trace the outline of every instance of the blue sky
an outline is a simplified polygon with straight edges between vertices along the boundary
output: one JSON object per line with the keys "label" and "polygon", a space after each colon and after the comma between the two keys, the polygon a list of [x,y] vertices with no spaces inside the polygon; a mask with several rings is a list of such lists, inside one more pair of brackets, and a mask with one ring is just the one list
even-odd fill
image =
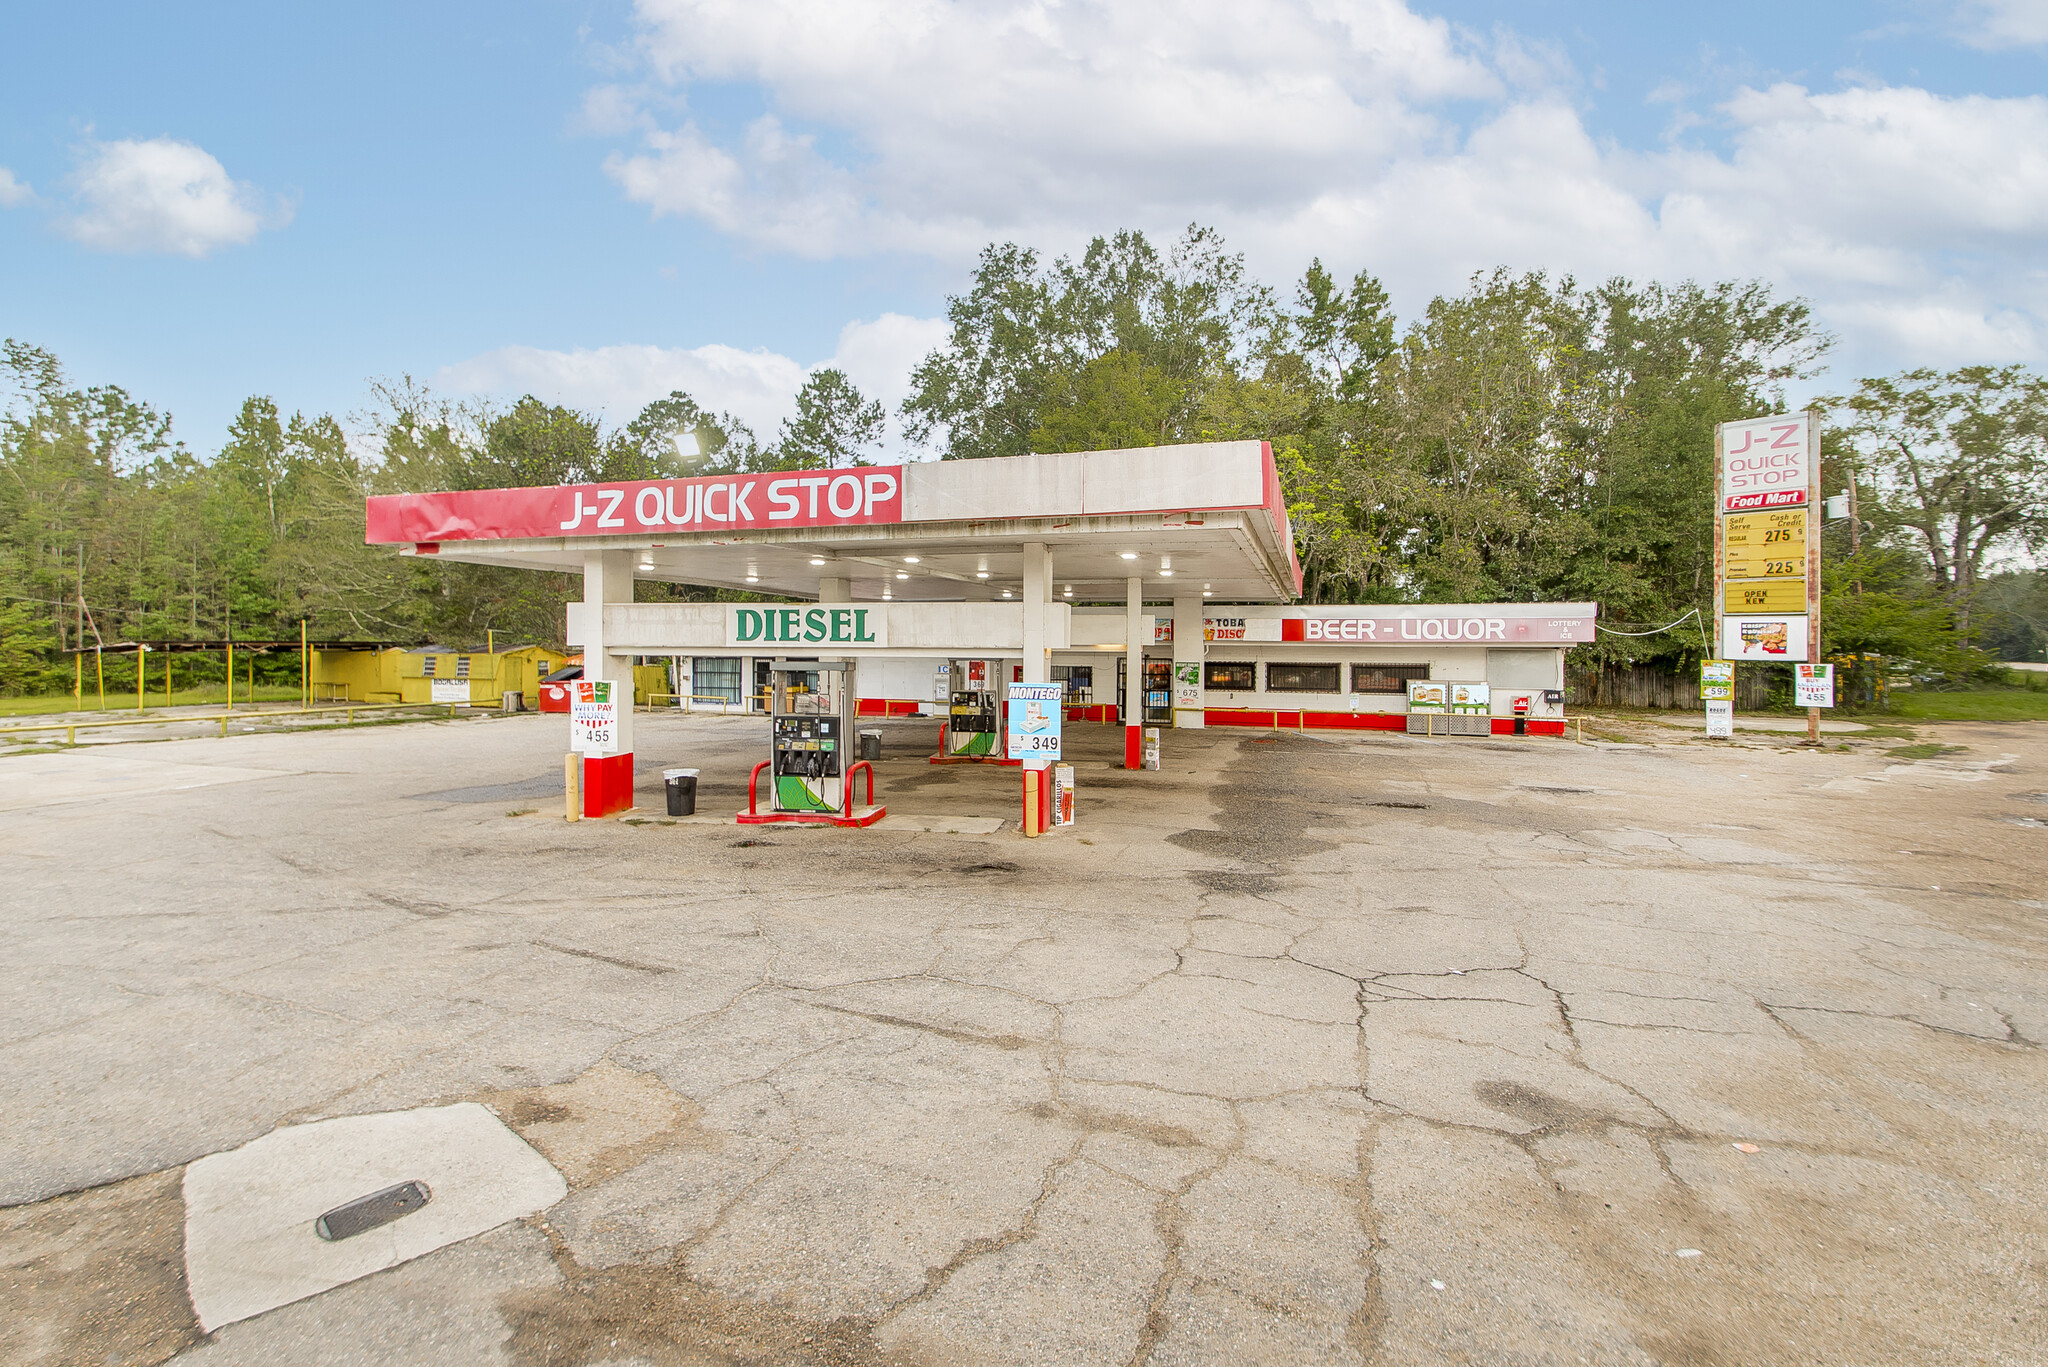
{"label": "blue sky", "polygon": [[186,441],[209,452],[244,395],[265,392],[291,410],[361,411],[371,378],[411,374],[452,395],[504,398],[527,388],[625,420],[645,400],[680,385],[771,428],[807,368],[834,361],[892,400],[983,242],[1009,237],[1059,251],[1126,224],[1168,235],[1191,219],[1220,226],[1265,279],[1285,287],[1311,256],[1385,277],[1405,312],[1495,262],[1599,276],[1756,276],[1812,300],[1841,340],[1836,378],[1912,364],[2043,360],[2048,347],[2048,102],[2042,98],[2048,0],[1686,7],[1528,0],[1039,3],[848,0],[835,4],[563,3],[16,7],[0,101],[0,333],[54,349],[81,383],[115,382],[174,413]]}

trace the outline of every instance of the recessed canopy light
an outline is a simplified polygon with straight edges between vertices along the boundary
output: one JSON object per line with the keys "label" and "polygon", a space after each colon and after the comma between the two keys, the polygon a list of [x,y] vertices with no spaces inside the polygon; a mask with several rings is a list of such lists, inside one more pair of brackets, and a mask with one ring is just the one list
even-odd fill
{"label": "recessed canopy light", "polygon": [[1072,597],[1073,592],[1072,585],[1066,585],[1064,589],[1064,596]]}
{"label": "recessed canopy light", "polygon": [[1212,595],[1210,590],[1205,589],[1203,592],[1203,596],[1207,597]]}
{"label": "recessed canopy light", "polygon": [[1002,592],[1002,597],[1007,599],[1012,597],[1012,592],[1008,589],[1004,589]]}
{"label": "recessed canopy light", "polygon": [[920,563],[920,557],[913,555],[903,557],[904,563],[911,564],[916,564]]}
{"label": "recessed canopy light", "polygon": [[1163,569],[1159,572],[1162,577],[1172,577],[1174,572],[1170,569]]}
{"label": "recessed canopy light", "polygon": [[750,584],[759,583],[758,575],[748,575],[746,578],[746,582]]}
{"label": "recessed canopy light", "polygon": [[1120,558],[1127,561],[1137,559],[1138,555],[1136,552],[1128,551],[1120,553]]}
{"label": "recessed canopy light", "polygon": [[906,580],[909,576],[907,572],[897,572],[895,577],[899,580]]}
{"label": "recessed canopy light", "polygon": [[976,577],[979,579],[986,579],[990,576],[987,571],[983,570],[981,571],[977,571]]}
{"label": "recessed canopy light", "polygon": [[827,562],[824,557],[814,556],[810,558],[809,563],[814,566],[824,566]]}

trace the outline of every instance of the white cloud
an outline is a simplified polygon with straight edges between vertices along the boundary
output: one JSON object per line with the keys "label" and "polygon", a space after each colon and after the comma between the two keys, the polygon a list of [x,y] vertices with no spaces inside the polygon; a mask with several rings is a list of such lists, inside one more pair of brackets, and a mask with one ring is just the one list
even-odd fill
{"label": "white cloud", "polygon": [[[604,416],[614,426],[628,422],[648,403],[681,389],[709,408],[733,413],[747,422],[765,440],[772,440],[782,420],[795,414],[795,396],[810,373],[828,366],[842,369],[867,397],[880,399],[891,412],[907,393],[910,370],[948,334],[946,321],[885,314],[872,322],[854,321],[842,328],[834,355],[809,367],[783,355],[763,350],[747,351],[716,344],[689,349],[627,344],[561,352],[521,346],[501,348],[445,368],[433,380],[437,390],[507,400],[526,394]],[[892,430],[889,446],[900,451],[902,443]]]}
{"label": "white cloud", "polygon": [[221,247],[249,242],[265,227],[282,225],[291,218],[289,207],[270,204],[251,186],[233,181],[217,158],[191,143],[163,137],[148,140],[122,140],[91,144],[70,180],[77,211],[58,221],[64,233],[90,248],[119,252],[151,252],[201,257]]}
{"label": "white cloud", "polygon": [[30,201],[34,197],[32,189],[28,184],[17,179],[8,167],[0,167],[0,208],[11,208]]}
{"label": "white cloud", "polygon": [[1968,45],[1988,50],[2041,45],[2048,42],[2048,0],[1964,0],[1953,9],[1956,34]]}
{"label": "white cloud", "polygon": [[[624,145],[605,164],[625,195],[661,214],[698,219],[752,246],[817,258],[909,251],[960,263],[991,238],[1064,248],[1115,226],[1171,233],[1192,220],[1219,226],[1268,280],[1287,280],[1316,254],[1336,268],[1375,270],[1407,309],[1497,263],[1603,277],[1758,277],[1815,301],[1824,323],[1843,334],[1845,366],[2048,358],[2048,279],[2036,262],[2048,219],[2048,100],[1957,96],[1879,84],[1732,90],[1710,119],[1676,118],[1667,147],[1630,150],[1590,135],[1564,57],[1505,31],[1481,38],[1388,0],[1068,0],[851,0],[826,8],[790,0],[639,0],[640,50],[651,87],[672,105],[700,84],[753,87],[767,110],[735,129],[718,126],[702,108],[680,125],[643,99],[630,134],[617,86],[601,97]],[[2048,29],[2048,4],[1988,0],[1968,10],[1981,31],[2018,43]]]}

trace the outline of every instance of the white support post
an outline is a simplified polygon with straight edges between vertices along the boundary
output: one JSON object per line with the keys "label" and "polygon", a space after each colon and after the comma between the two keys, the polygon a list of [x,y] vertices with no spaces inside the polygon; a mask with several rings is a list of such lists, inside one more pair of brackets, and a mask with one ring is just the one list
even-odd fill
{"label": "white support post", "polygon": [[1126,657],[1126,682],[1123,706],[1125,725],[1125,768],[1135,770],[1142,766],[1142,731],[1144,723],[1144,646],[1149,643],[1152,632],[1150,618],[1144,611],[1144,580],[1130,577],[1127,582]]}
{"label": "white support post", "polygon": [[[633,675],[631,654],[610,654],[603,630],[603,607],[607,604],[630,604],[634,599],[633,550],[589,552],[585,555],[583,618],[584,678],[611,681],[617,716],[617,739],[614,759],[606,765],[608,774],[598,801],[609,801],[615,810],[631,805],[633,753]],[[586,792],[597,777],[586,762],[584,778]],[[623,796],[617,793],[618,784],[623,783]]]}
{"label": "white support post", "polygon": [[1023,547],[1023,682],[1050,682],[1050,659],[1046,644],[1046,606],[1050,598],[1051,568],[1047,547],[1041,543],[1025,543]]}
{"label": "white support post", "polygon": [[[1205,725],[1202,686],[1202,673],[1206,650],[1204,631],[1204,604],[1201,598],[1176,597],[1173,601],[1173,725],[1180,729],[1202,729]],[[1194,686],[1190,697],[1183,677],[1189,665],[1193,670]]]}
{"label": "white support post", "polygon": [[821,575],[819,582],[818,602],[822,604],[842,604],[852,602],[850,586],[851,582],[850,578],[841,576],[837,577]]}

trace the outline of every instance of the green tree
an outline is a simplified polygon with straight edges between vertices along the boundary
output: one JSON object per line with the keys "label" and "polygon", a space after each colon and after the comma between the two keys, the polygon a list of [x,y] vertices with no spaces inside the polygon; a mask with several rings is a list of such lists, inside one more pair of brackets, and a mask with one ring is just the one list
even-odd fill
{"label": "green tree", "polygon": [[772,469],[823,468],[865,464],[862,454],[883,439],[886,417],[881,403],[866,399],[842,371],[828,367],[809,376],[797,395],[796,417],[783,422],[772,458]]}
{"label": "green tree", "polygon": [[1841,436],[1852,452],[1852,477],[1869,481],[1876,522],[1908,532],[1925,554],[1935,588],[1946,597],[1961,629],[1968,635],[1975,595],[1989,561],[2001,552],[2039,552],[2048,540],[2048,382],[2019,366],[1997,367],[1978,365],[1945,372],[1923,368],[1861,381],[1853,395],[1825,401],[1845,419]]}

